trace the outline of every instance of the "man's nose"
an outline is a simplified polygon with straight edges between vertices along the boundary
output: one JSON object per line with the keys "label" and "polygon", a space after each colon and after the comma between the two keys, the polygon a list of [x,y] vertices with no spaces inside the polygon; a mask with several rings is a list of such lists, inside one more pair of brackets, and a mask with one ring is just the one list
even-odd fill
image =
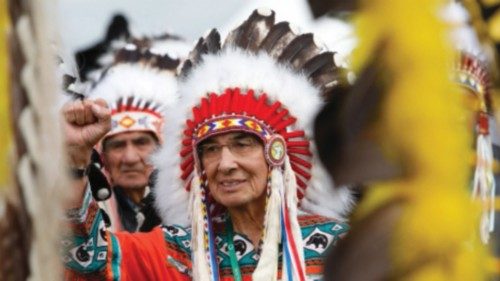
{"label": "man's nose", "polygon": [[221,149],[221,153],[218,167],[220,171],[226,172],[231,170],[237,167],[236,157],[231,151],[228,146],[223,146]]}
{"label": "man's nose", "polygon": [[122,158],[123,162],[128,163],[134,163],[140,161],[141,161],[141,156],[137,148],[132,145],[127,145],[124,151],[123,157]]}

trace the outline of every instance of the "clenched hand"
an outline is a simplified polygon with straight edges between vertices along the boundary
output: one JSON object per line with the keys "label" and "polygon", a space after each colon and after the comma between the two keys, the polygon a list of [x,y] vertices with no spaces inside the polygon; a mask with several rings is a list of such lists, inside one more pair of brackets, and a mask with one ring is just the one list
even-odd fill
{"label": "clenched hand", "polygon": [[66,142],[70,158],[70,164],[74,167],[84,167],[88,165],[90,161],[90,156],[93,148],[99,141],[111,128],[111,113],[105,101],[101,99],[91,100],[76,101],[69,103],[64,106],[62,111],[64,119],[64,133],[66,138]]}

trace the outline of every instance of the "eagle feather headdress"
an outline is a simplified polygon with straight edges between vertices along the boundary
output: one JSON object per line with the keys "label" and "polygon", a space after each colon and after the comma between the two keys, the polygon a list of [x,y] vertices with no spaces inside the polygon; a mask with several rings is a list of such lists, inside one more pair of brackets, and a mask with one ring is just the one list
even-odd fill
{"label": "eagle feather headdress", "polygon": [[[270,167],[271,185],[266,211],[263,253],[252,278],[259,281],[261,277],[276,276],[277,264],[277,247],[280,237],[279,221],[281,204],[286,202],[287,206],[283,216],[291,218],[295,223],[293,231],[282,234],[298,242],[300,234],[297,219],[297,203],[300,209],[313,213],[342,220],[351,205],[350,191],[341,188],[331,193],[331,180],[318,162],[315,149],[312,143],[312,122],[325,96],[340,83],[345,83],[343,71],[335,65],[334,53],[326,51],[316,45],[313,34],[300,34],[287,22],[275,23],[275,13],[265,8],[254,11],[247,20],[227,35],[223,44],[218,32],[213,30],[200,39],[183,65],[179,87],[181,98],[180,105],[166,115],[170,123],[166,128],[165,139],[166,144],[156,156],[156,165],[159,169],[156,197],[156,204],[164,223],[187,225],[190,221],[193,228],[193,269],[195,279],[216,278],[217,263],[212,260],[205,260],[205,256],[213,257],[213,245],[209,242],[212,234],[203,227],[210,223],[211,211],[218,209],[203,189],[203,177],[196,149],[198,143],[214,135],[234,131],[244,131],[256,135],[264,142],[266,159]],[[269,152],[268,148],[276,148],[287,153],[277,156]],[[299,244],[297,258],[299,268],[303,258]],[[287,274],[299,274],[295,271]]]}

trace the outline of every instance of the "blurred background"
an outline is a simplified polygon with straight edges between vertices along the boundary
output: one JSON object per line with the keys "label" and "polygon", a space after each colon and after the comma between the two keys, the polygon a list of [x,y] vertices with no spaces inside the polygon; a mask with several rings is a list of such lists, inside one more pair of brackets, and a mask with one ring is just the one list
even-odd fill
{"label": "blurred background", "polygon": [[[73,53],[91,46],[103,38],[114,14],[122,14],[127,18],[131,32],[134,36],[157,35],[167,32],[179,35],[192,43],[210,29],[215,27],[224,34],[243,20],[247,18],[252,10],[262,7],[269,7],[276,11],[278,20],[285,20],[293,22],[302,31],[314,31],[317,35],[319,41],[338,51],[342,57],[352,49],[355,42],[352,35],[352,28],[343,21],[335,20],[327,15],[313,20],[313,14],[307,0],[214,0],[194,0],[190,1],[174,0],[145,0],[141,1],[127,0],[108,0],[104,1],[92,0],[59,0],[60,34],[64,48]],[[330,32],[333,28],[336,32]]]}

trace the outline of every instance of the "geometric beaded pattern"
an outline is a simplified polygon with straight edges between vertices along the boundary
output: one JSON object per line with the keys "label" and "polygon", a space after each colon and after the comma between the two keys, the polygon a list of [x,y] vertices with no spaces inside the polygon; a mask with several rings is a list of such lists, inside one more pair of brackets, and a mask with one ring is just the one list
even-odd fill
{"label": "geometric beaded pattern", "polygon": [[202,140],[208,138],[213,135],[219,134],[224,132],[237,131],[243,131],[253,133],[261,137],[261,139],[265,140],[269,138],[270,134],[269,130],[262,124],[255,119],[247,116],[236,116],[232,115],[230,116],[224,116],[208,120],[199,127],[193,136],[195,144],[200,142]]}

